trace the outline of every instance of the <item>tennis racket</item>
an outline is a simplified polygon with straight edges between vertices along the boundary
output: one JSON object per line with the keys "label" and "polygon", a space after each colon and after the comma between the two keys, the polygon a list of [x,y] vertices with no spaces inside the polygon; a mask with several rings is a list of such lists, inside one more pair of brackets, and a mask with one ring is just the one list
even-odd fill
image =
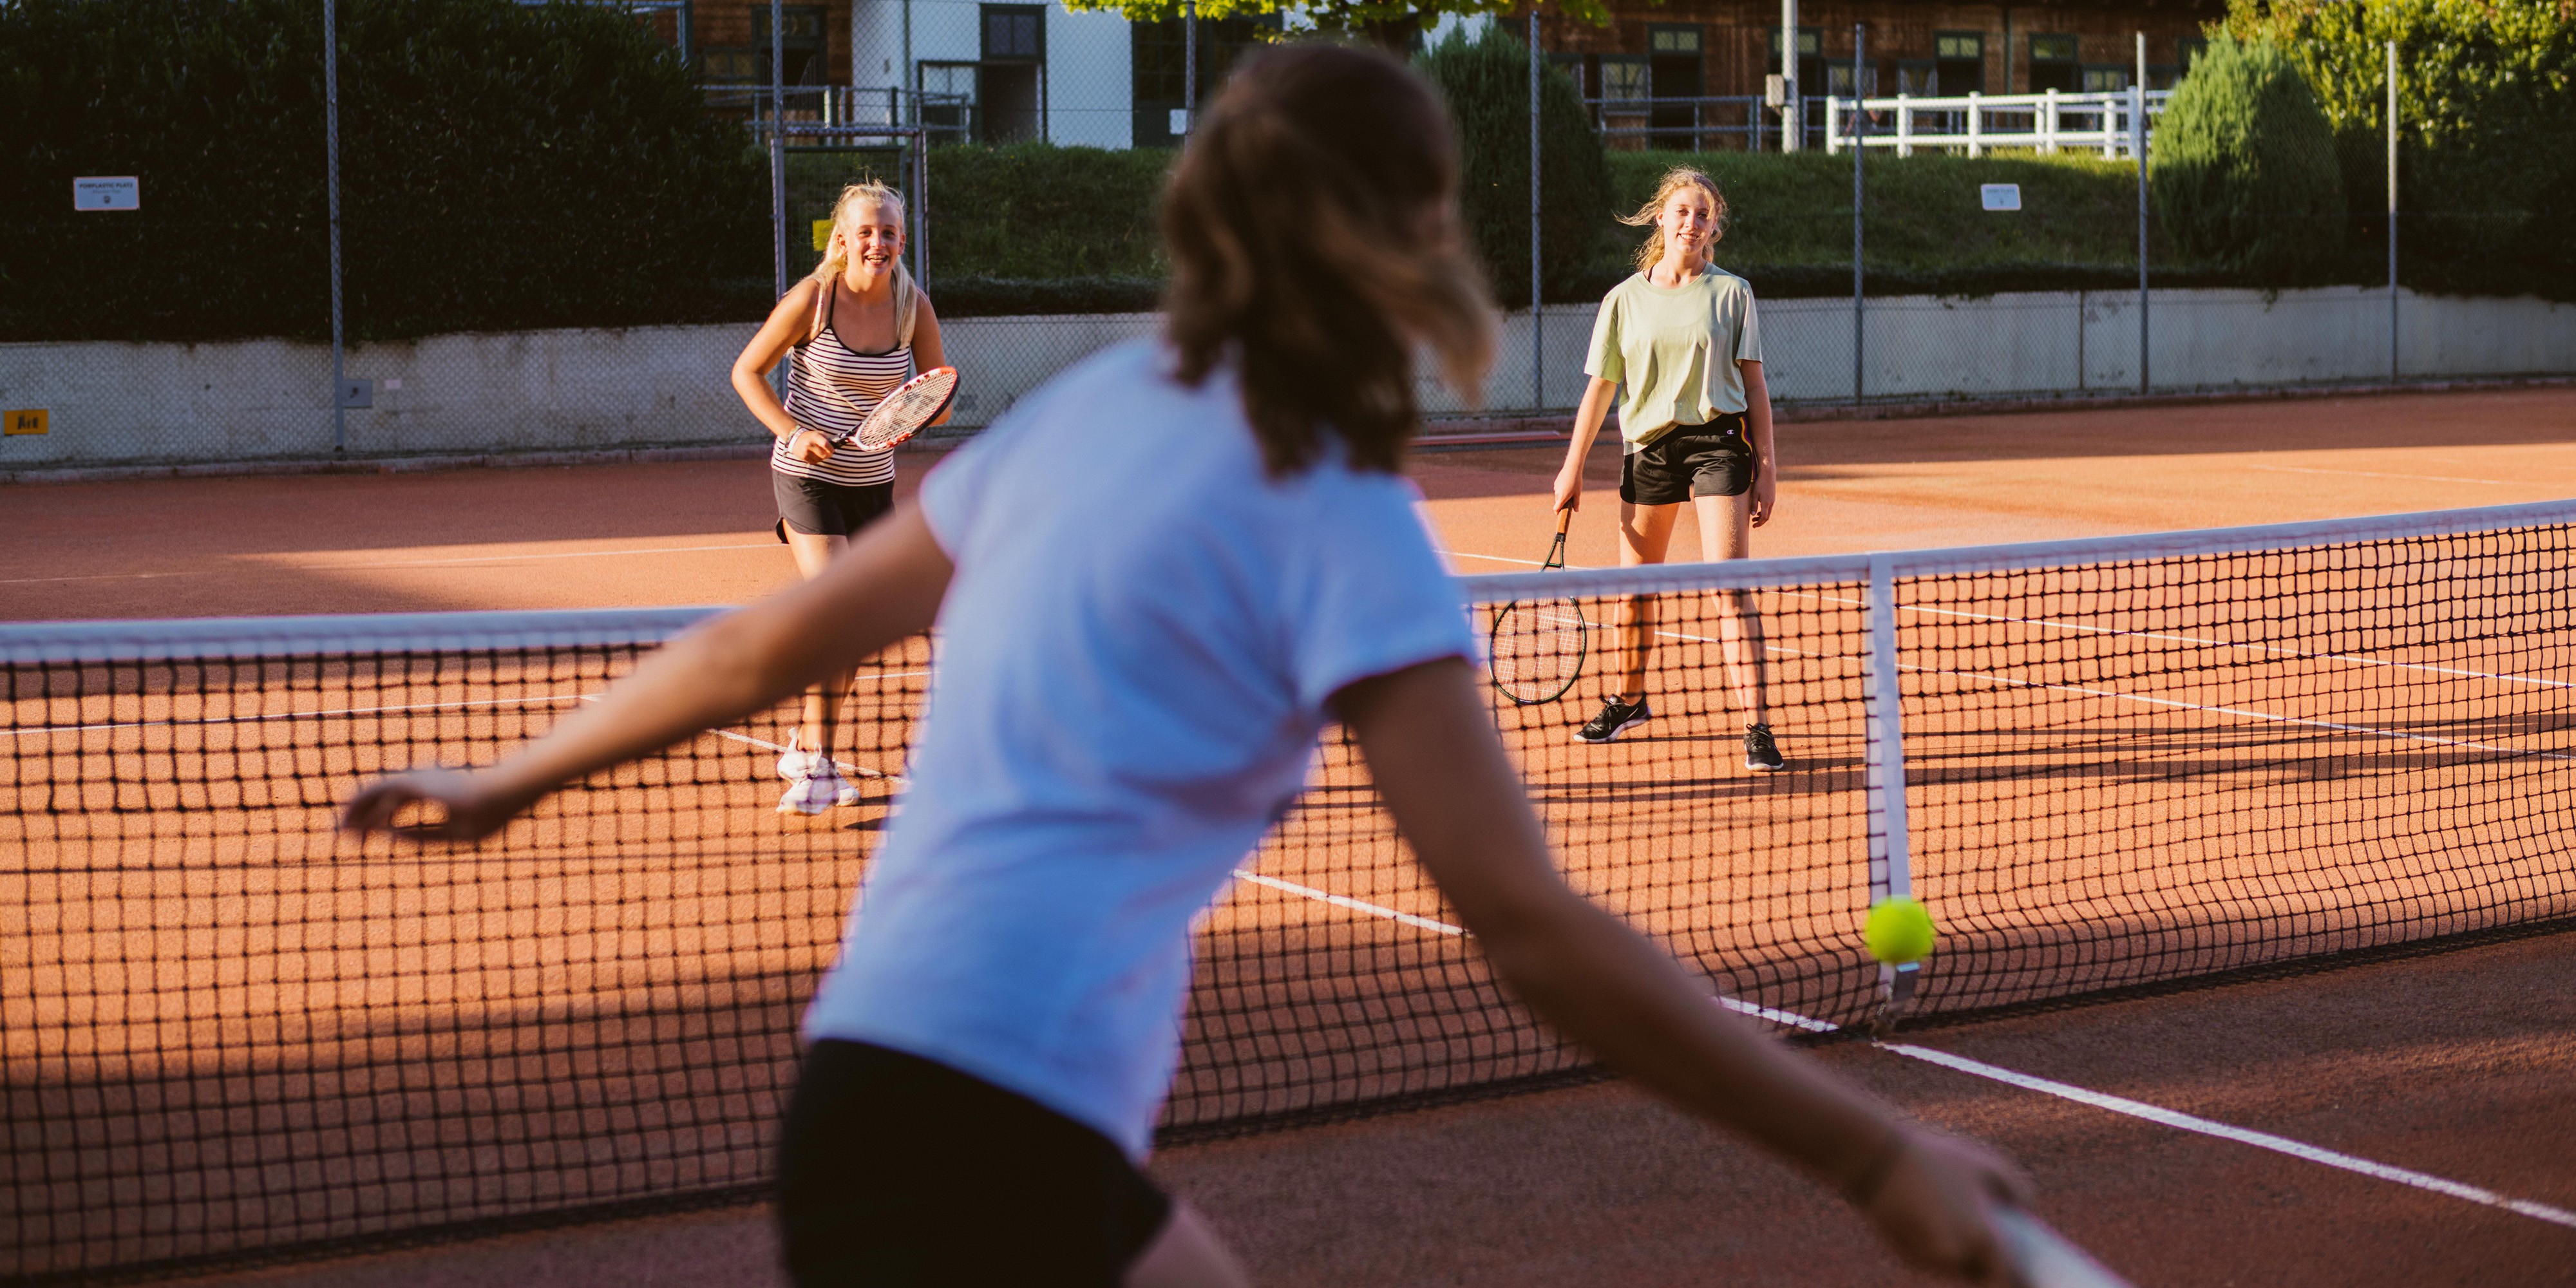
{"label": "tennis racket", "polygon": [[[1588,626],[1576,601],[1568,598],[1548,598],[1503,604],[1495,609],[1490,628],[1490,660],[1492,684],[1517,705],[1539,705],[1560,699],[1579,678],[1588,645]],[[1542,570],[1562,569],[1567,532],[1573,511],[1560,509],[1553,542]]]}
{"label": "tennis racket", "polygon": [[954,367],[939,366],[916,376],[887,395],[854,429],[830,441],[835,449],[854,442],[864,450],[883,450],[904,442],[934,420],[949,406],[957,390],[958,374]]}
{"label": "tennis racket", "polygon": [[2091,1255],[2024,1210],[2014,1206],[1999,1204],[1993,1210],[1997,1226],[2005,1237],[2006,1252],[2023,1288],[2131,1288],[2128,1282],[2096,1261]]}

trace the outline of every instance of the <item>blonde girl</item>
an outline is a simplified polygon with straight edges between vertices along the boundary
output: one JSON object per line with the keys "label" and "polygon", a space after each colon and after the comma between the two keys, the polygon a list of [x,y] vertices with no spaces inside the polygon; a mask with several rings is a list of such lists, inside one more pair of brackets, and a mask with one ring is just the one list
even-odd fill
{"label": "blonde girl", "polygon": [[842,947],[804,1020],[808,1047],[782,1136],[776,1205],[787,1269],[797,1284],[1240,1285],[1243,1278],[1209,1228],[1141,1169],[1176,1063],[1191,975],[1191,930],[1301,786],[1327,721],[1346,725],[1414,852],[1518,997],[1654,1089],[1799,1163],[1861,1210],[1909,1261],[1987,1283],[2005,1276],[1989,1203],[2024,1190],[2007,1166],[1974,1145],[1928,1131],[1714,1004],[1704,983],[1561,880],[1485,705],[1470,626],[1397,468],[1415,425],[1413,357],[1435,354],[1453,387],[1473,391],[1493,352],[1491,310],[1456,223],[1457,157],[1437,97],[1404,65],[1376,51],[1316,43],[1266,49],[1235,73],[1187,144],[1163,206],[1173,273],[1165,335],[1111,347],[1059,374],[936,470],[820,578],[683,636],[546,736],[490,770],[422,770],[371,785],[348,805],[346,826],[375,831],[416,800],[445,805],[434,836],[483,837],[560,784],[734,720],[895,640],[939,625],[935,715],[923,723],[906,799],[870,865]]}
{"label": "blonde girl", "polygon": [[[1681,504],[1695,504],[1705,560],[1746,558],[1750,529],[1767,523],[1775,502],[1773,434],[1754,299],[1749,283],[1711,264],[1710,253],[1722,234],[1727,205],[1715,183],[1700,171],[1678,167],[1665,173],[1652,199],[1621,222],[1653,229],[1636,254],[1637,273],[1609,291],[1598,311],[1585,366],[1590,379],[1575,416],[1572,441],[1553,490],[1558,511],[1580,508],[1585,460],[1615,398],[1623,441],[1620,520],[1622,566],[1663,563]],[[1774,770],[1786,767],[1767,722],[1765,652],[1759,618],[1743,592],[1728,592],[1717,616],[1721,647],[1739,709],[1747,719],[1744,741],[1747,768]],[[1586,741],[1608,742],[1651,716],[1644,684],[1655,626],[1655,601],[1643,597],[1625,603],[1619,615],[1622,662],[1600,712],[1579,731]]]}
{"label": "blonde girl", "polygon": [[[909,375],[945,364],[936,312],[904,267],[905,209],[901,195],[878,181],[845,187],[835,204],[827,251],[813,272],[788,291],[732,367],[732,386],[775,439],[770,466],[779,516],[775,530],[806,579],[817,578],[861,530],[892,510],[895,473],[892,451],[832,446]],[[777,808],[810,815],[860,800],[858,789],[841,774],[833,755],[840,710],[851,678],[843,672],[806,694],[802,719],[777,767],[788,786]],[[794,352],[783,405],[766,377],[781,357]]]}

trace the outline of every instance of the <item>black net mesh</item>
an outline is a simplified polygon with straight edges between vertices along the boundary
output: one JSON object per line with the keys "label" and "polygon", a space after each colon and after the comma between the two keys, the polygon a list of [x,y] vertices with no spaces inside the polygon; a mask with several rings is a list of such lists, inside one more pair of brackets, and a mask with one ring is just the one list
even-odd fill
{"label": "black net mesh", "polygon": [[[811,819],[776,812],[791,704],[567,790],[478,849],[416,848],[337,836],[333,808],[369,774],[416,763],[488,763],[578,706],[696,614],[674,611],[0,627],[0,854],[0,1276],[62,1279],[357,1246],[763,1193],[800,1015],[895,800],[929,674],[930,644],[912,640],[858,671],[836,756],[864,800]],[[2576,870],[2560,837],[2576,780],[2568,506],[2001,550],[1477,578],[1466,583],[1476,625],[1536,621],[1513,655],[1574,677],[1558,697],[1491,702],[1572,883],[1665,944],[1744,1008],[1808,1033],[1870,1022],[1882,987],[1857,931],[1875,890],[1911,886],[1942,926],[1908,1016],[1955,1016],[2576,917]],[[1167,1141],[1563,1080],[1590,1066],[1511,1001],[1395,835],[1350,741],[1328,734],[1309,789],[1203,924],[1182,1064],[1163,1123]],[[1580,730],[1608,696],[1641,697],[1649,714],[1597,744]],[[1872,765],[1907,782],[1911,824],[1891,838]],[[1748,768],[1745,726],[1758,718],[1777,736],[1785,771]],[[1870,698],[1901,692],[1901,764]]]}

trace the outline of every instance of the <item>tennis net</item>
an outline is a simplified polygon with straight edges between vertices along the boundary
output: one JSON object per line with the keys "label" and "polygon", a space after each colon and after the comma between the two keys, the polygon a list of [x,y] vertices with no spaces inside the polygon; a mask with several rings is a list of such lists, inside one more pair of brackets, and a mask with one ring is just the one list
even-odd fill
{"label": "tennis net", "polygon": [[[415,849],[335,835],[333,807],[369,774],[418,763],[485,763],[546,728],[708,609],[0,626],[7,717],[0,790],[0,1278],[37,1282],[193,1268],[762,1195],[798,1020],[897,794],[928,679],[931,643],[909,640],[857,672],[838,757],[867,799],[811,821],[774,813],[791,704],[587,781],[476,849]],[[1798,1035],[1969,1016],[2498,931],[2551,928],[2576,915],[2576,866],[2563,839],[2576,773],[2569,503],[2028,546],[1467,578],[1461,584],[1478,627],[1500,627],[1494,713],[1575,886],[1666,944],[1738,1007]],[[1536,1025],[1497,984],[1380,809],[1355,747],[1328,735],[1308,790],[1206,921],[1167,1140],[1585,1077],[1589,1060]],[[1919,976],[1868,961],[1857,928],[1873,896],[1911,890],[1943,933]],[[1641,690],[1651,714],[1605,744],[1577,732],[1616,689]],[[1743,731],[1757,701],[1789,768],[1748,770]]]}

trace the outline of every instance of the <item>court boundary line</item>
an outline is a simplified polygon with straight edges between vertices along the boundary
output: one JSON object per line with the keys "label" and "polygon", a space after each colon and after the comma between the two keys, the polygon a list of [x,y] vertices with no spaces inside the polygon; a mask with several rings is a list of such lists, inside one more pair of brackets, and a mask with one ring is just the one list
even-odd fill
{"label": "court boundary line", "polygon": [[[1893,1041],[1872,1041],[1871,1047],[1894,1055],[2151,1122],[2160,1126],[2275,1152],[2307,1162],[2498,1209],[2576,1230],[2576,1212],[2433,1175],[2107,1093],[2024,1073],[1933,1048]],[[1466,928],[1237,868],[1235,875],[1264,886],[1458,938],[1473,938]],[[1725,1009],[1815,1035],[1849,1032],[1845,1026],[1721,994],[1711,1000]]]}

